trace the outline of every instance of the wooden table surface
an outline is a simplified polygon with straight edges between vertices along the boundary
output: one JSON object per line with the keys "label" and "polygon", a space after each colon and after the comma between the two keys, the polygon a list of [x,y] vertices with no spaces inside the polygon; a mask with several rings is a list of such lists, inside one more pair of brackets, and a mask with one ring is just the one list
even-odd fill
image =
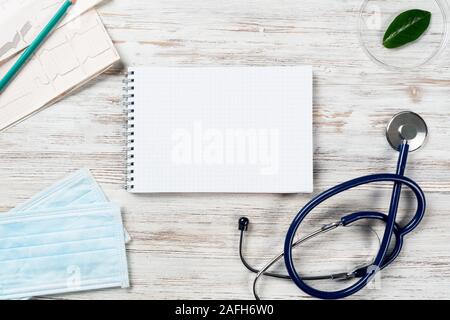
{"label": "wooden table surface", "polygon": [[[411,154],[407,174],[423,187],[428,201],[427,214],[421,225],[408,238],[399,259],[383,273],[374,289],[366,288],[354,297],[363,299],[426,298],[450,298],[450,94],[449,50],[427,68],[410,72],[386,70],[372,62],[361,49],[357,34],[358,10],[362,0],[248,0],[244,1],[230,0],[134,0],[126,1],[112,0],[97,8],[122,58],[121,63],[61,101],[0,135],[0,211],[6,212],[65,175],[79,168],[89,168],[112,201],[123,206],[124,222],[133,239],[127,248],[132,288],[108,290],[61,296],[79,299],[107,298],[116,299],[211,299],[252,298],[251,287],[253,276],[242,267],[237,254],[239,236],[236,219],[245,214],[252,220],[245,251],[250,261],[259,267],[282,248],[285,233],[296,212],[310,199],[311,195],[130,195],[123,188],[125,177],[125,117],[121,104],[121,82],[126,66],[275,66],[310,65],[314,66],[314,163],[315,193],[356,176],[395,170],[397,153],[388,146],[384,136],[384,129],[391,116],[400,111],[412,110],[421,114],[429,124],[430,134],[427,145],[419,151]],[[365,259],[375,237],[362,228],[335,234],[344,241],[338,245],[331,234],[303,249],[308,258],[320,252],[323,257],[311,262],[310,270],[323,270],[326,261],[349,266],[348,261]],[[365,209],[387,211],[391,185],[362,187],[326,204],[306,222],[309,230],[355,210]],[[289,282],[266,279],[259,288],[263,298],[310,299]],[[399,221],[405,221],[412,216],[415,206],[410,194],[405,193]],[[357,246],[346,251],[349,244]]]}

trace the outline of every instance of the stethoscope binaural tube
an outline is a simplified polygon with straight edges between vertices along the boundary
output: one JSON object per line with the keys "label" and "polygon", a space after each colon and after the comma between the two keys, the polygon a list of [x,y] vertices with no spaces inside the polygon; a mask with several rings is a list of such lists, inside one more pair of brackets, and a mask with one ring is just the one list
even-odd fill
{"label": "stethoscope binaural tube", "polygon": [[[377,272],[385,267],[393,261],[399,255],[403,242],[403,237],[417,227],[425,214],[426,202],[424,193],[418,185],[412,180],[404,176],[409,148],[408,142],[404,140],[399,147],[399,159],[397,165],[397,170],[395,174],[376,174],[358,178],[338,185],[324,192],[313,199],[297,214],[290,227],[286,236],[284,248],[284,257],[286,268],[290,277],[301,290],[310,295],[322,299],[339,299],[347,297],[357,292],[366,286]],[[345,289],[337,291],[324,291],[318,290],[308,285],[297,272],[293,260],[293,246],[298,228],[309,213],[316,207],[330,198],[350,189],[367,184],[375,183],[377,182],[393,182],[394,186],[392,194],[389,212],[387,216],[381,213],[358,212],[344,217],[341,221],[343,225],[347,225],[361,219],[380,219],[385,220],[386,226],[381,245],[377,255],[372,266],[363,270],[358,275],[360,278],[352,285]],[[402,184],[406,186],[414,193],[417,200],[417,209],[414,217],[405,227],[401,228],[395,225]],[[396,245],[389,255],[388,251],[390,242],[394,235],[396,238]]]}

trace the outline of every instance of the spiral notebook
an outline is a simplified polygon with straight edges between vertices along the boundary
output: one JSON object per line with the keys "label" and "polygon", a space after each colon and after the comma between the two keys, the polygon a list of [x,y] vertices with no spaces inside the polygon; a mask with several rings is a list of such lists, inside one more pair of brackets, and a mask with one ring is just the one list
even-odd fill
{"label": "spiral notebook", "polygon": [[127,189],[133,193],[158,193],[211,192],[230,193],[308,193],[313,191],[312,97],[312,69],[308,67],[244,67],[210,68],[153,68],[139,67],[129,69],[124,95],[128,118],[128,166]]}

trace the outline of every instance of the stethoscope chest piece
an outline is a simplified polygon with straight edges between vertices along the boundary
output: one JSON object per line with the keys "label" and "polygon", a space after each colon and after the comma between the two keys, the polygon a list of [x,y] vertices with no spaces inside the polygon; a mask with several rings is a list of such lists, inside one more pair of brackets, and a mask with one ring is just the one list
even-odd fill
{"label": "stethoscope chest piece", "polygon": [[425,143],[428,133],[428,129],[426,124],[422,117],[413,112],[407,111],[396,114],[389,123],[386,130],[386,136],[389,143],[395,150],[399,151],[400,146],[404,140],[407,140],[409,145],[409,151],[414,151],[420,148]]}

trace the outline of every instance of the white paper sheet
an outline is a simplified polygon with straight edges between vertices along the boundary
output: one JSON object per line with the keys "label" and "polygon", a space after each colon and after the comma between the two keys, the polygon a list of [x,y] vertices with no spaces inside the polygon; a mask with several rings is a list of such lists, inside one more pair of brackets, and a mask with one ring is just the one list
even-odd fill
{"label": "white paper sheet", "polygon": [[[25,48],[35,39],[38,34],[54,15],[65,0],[0,0],[0,63],[11,57]],[[77,3],[70,8],[66,16],[58,26],[59,28],[78,17],[85,12],[99,4],[103,0],[78,0]]]}
{"label": "white paper sheet", "polygon": [[138,193],[167,192],[297,193],[313,191],[312,147],[312,71],[310,67],[231,68],[133,68],[135,82],[130,92],[134,119],[130,123],[134,143],[130,144],[130,182],[133,187],[130,191]]}
{"label": "white paper sheet", "polygon": [[[66,93],[91,79],[109,67],[120,58],[96,11],[92,9],[54,32],[46,41],[34,56],[24,67],[0,95],[0,131],[59,99]],[[8,71],[18,55],[0,67],[0,78]]]}

